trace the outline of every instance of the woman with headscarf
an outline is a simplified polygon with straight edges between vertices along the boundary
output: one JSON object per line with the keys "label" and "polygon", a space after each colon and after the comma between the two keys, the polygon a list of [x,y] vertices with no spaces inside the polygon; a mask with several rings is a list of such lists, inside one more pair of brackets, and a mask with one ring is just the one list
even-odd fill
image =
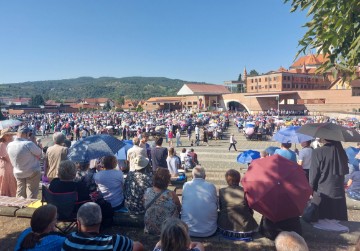
{"label": "woman with headscarf", "polygon": [[348,158],[340,142],[323,139],[324,146],[314,149],[312,153],[312,158],[309,176],[310,185],[314,191],[312,204],[318,205],[319,219],[325,219],[348,220],[344,184],[344,176],[349,173],[348,164],[347,166]]}

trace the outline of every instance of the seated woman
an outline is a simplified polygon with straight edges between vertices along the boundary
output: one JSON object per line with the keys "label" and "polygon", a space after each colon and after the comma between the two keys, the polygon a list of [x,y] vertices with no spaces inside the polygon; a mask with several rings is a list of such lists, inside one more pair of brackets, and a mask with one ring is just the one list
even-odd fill
{"label": "seated woman", "polygon": [[352,199],[356,200],[360,200],[360,171],[355,171],[350,174],[349,179],[347,185],[348,189],[346,191],[347,195]]}
{"label": "seated woman", "polygon": [[174,148],[172,147],[170,147],[168,151],[168,156],[166,162],[167,160],[167,166],[171,176],[171,181],[181,181],[185,182],[186,177],[185,173],[181,172],[179,172],[179,170],[181,166],[180,160],[178,156],[176,156],[176,152]]}
{"label": "seated woman", "polygon": [[188,226],[184,222],[179,219],[168,219],[163,223],[160,237],[160,241],[155,245],[154,251],[205,251],[204,247],[201,243],[197,242],[192,242],[189,235],[188,230]]}
{"label": "seated woman", "polygon": [[221,233],[226,237],[237,239],[246,238],[252,237],[252,234],[257,231],[258,225],[253,216],[253,212],[248,205],[245,197],[243,188],[239,186],[241,176],[239,172],[233,169],[231,169],[226,172],[225,177],[228,187],[222,188],[219,191],[219,206],[220,210],[218,220],[218,227]]}
{"label": "seated woman", "polygon": [[110,203],[114,211],[116,211],[124,207],[124,196],[123,191],[124,179],[122,171],[116,170],[115,169],[117,165],[117,160],[115,156],[106,156],[102,158],[102,165],[104,169],[94,175],[94,179],[96,184],[97,184],[98,188],[102,195],[105,200]]}
{"label": "seated woman", "polygon": [[78,202],[87,201],[91,200],[90,199],[89,192],[87,188],[82,184],[74,181],[76,176],[76,168],[75,163],[69,160],[65,160],[60,163],[58,173],[58,178],[54,178],[51,182],[49,188],[50,191],[54,193],[64,193],[77,191],[78,193]]}
{"label": "seated woman", "polygon": [[90,162],[84,162],[82,163],[76,163],[77,171],[75,180],[78,184],[82,188],[86,189],[87,193],[89,194],[92,201],[97,203],[101,207],[102,215],[102,227],[107,227],[112,225],[113,219],[113,215],[114,213],[111,204],[104,200],[101,194],[98,190],[97,185],[94,180],[94,175],[97,171],[96,167],[90,168]]}
{"label": "seated woman", "polygon": [[32,216],[30,224],[32,226],[23,231],[18,238],[14,251],[27,250],[52,250],[54,251],[61,250],[64,241],[67,238],[59,233],[55,232],[55,225],[57,221],[57,208],[50,204],[39,207],[35,210]]}
{"label": "seated woman", "polygon": [[144,203],[143,199],[146,189],[152,187],[152,175],[150,163],[148,159],[142,156],[139,156],[134,159],[134,172],[129,172],[125,180],[124,190],[125,200],[125,204],[127,208],[131,214],[144,214],[145,212]]}
{"label": "seated woman", "polygon": [[178,218],[181,211],[181,205],[178,197],[175,192],[167,189],[170,181],[171,176],[168,169],[166,168],[159,167],[156,171],[153,178],[153,187],[147,189],[144,196],[145,214],[144,218],[145,228],[145,232],[153,234],[160,235],[161,229],[161,224],[169,218]]}

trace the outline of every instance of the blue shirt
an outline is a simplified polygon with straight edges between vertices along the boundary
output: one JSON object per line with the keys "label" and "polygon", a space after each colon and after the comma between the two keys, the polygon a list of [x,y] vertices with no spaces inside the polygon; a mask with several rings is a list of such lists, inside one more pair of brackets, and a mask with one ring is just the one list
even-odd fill
{"label": "blue shirt", "polygon": [[293,151],[289,149],[290,150],[282,149],[276,149],[274,153],[275,154],[281,155],[283,157],[295,162],[296,164],[297,162],[296,153]]}
{"label": "blue shirt", "polygon": [[[51,233],[41,238],[39,243],[35,245],[36,246],[32,249],[27,249],[25,250],[40,251],[47,250],[56,251],[60,251],[64,242],[66,238],[65,236],[61,236],[60,234],[55,233],[51,234]],[[16,245],[14,250],[16,251],[20,250],[21,243],[22,243],[24,239],[32,230],[31,228],[28,228],[22,232],[18,238]]]}

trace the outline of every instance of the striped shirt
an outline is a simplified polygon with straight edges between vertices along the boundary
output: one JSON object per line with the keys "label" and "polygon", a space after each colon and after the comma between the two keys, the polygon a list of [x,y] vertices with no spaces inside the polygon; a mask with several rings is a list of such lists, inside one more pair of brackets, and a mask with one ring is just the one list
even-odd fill
{"label": "striped shirt", "polygon": [[62,248],[63,251],[86,250],[92,251],[96,250],[107,251],[114,251],[112,250],[121,251],[131,251],[133,248],[133,241],[126,237],[117,234],[111,235],[105,235],[93,233],[80,233],[74,232],[69,235],[65,241]]}

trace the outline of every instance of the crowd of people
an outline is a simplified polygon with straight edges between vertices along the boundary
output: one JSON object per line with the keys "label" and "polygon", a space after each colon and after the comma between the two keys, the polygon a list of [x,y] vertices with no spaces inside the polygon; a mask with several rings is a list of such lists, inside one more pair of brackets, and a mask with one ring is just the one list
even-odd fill
{"label": "crowd of people", "polygon": [[[274,240],[278,250],[287,250],[284,241],[302,248],[297,250],[308,250],[302,237],[301,226],[298,217],[275,223],[263,217],[260,227],[253,217],[253,211],[248,205],[244,191],[240,185],[241,175],[237,170],[231,169],[226,172],[224,177],[228,186],[220,189],[218,193],[213,183],[207,181],[205,167],[201,166],[193,147],[189,149],[183,148],[178,157],[172,141],[175,136],[177,147],[182,146],[181,138],[176,135],[181,132],[186,134],[190,143],[195,145],[201,140],[208,145],[208,124],[215,124],[212,129],[214,139],[220,139],[219,132],[227,129],[231,116],[238,126],[239,117],[246,121],[250,118],[248,114],[189,115],[181,113],[158,114],[154,113],[137,113],[131,116],[107,113],[103,114],[31,115],[23,115],[29,121],[18,127],[16,133],[7,129],[1,131],[0,138],[0,191],[2,196],[29,198],[38,198],[40,180],[49,184],[48,189],[54,193],[77,192],[80,206],[76,208],[78,231],[66,236],[53,234],[57,216],[56,208],[50,204],[39,208],[34,212],[30,228],[25,230],[19,237],[16,250],[30,250],[52,248],[56,250],[78,250],[95,246],[97,250],[143,250],[142,244],[122,235],[101,235],[101,228],[111,226],[114,212],[127,211],[133,215],[142,215],[146,233],[160,236],[160,240],[153,250],[204,250],[202,243],[192,242],[190,237],[209,237],[218,232],[224,237],[234,240],[252,240],[254,234],[260,230],[264,236]],[[304,168],[310,185],[314,192],[312,202],[317,203],[320,218],[347,220],[344,181],[349,171],[346,153],[339,142],[321,139],[321,147],[314,149],[308,141],[301,144],[302,149],[297,152],[292,151],[290,143],[283,143],[275,153],[296,162]],[[85,163],[75,163],[67,159],[68,151],[71,142],[102,132],[118,135],[123,139],[132,138],[133,146],[127,151],[126,166],[121,166],[115,156],[107,156]],[[155,134],[155,146],[151,147],[148,141],[158,117],[163,117],[166,122],[164,134]],[[352,197],[356,197],[359,185],[359,169],[355,169],[347,178]],[[38,130],[43,138],[51,131],[54,144],[44,148],[34,136]],[[169,189],[169,184],[179,184],[183,187],[181,201],[173,189]],[[237,152],[235,135],[231,134],[229,151],[233,148]],[[192,179],[187,181],[186,172],[191,172]],[[131,126],[135,126],[135,134],[129,134]],[[260,121],[265,126],[273,122]],[[44,159],[44,166],[40,166],[40,159]],[[169,148],[163,147],[164,140],[168,144]]]}

